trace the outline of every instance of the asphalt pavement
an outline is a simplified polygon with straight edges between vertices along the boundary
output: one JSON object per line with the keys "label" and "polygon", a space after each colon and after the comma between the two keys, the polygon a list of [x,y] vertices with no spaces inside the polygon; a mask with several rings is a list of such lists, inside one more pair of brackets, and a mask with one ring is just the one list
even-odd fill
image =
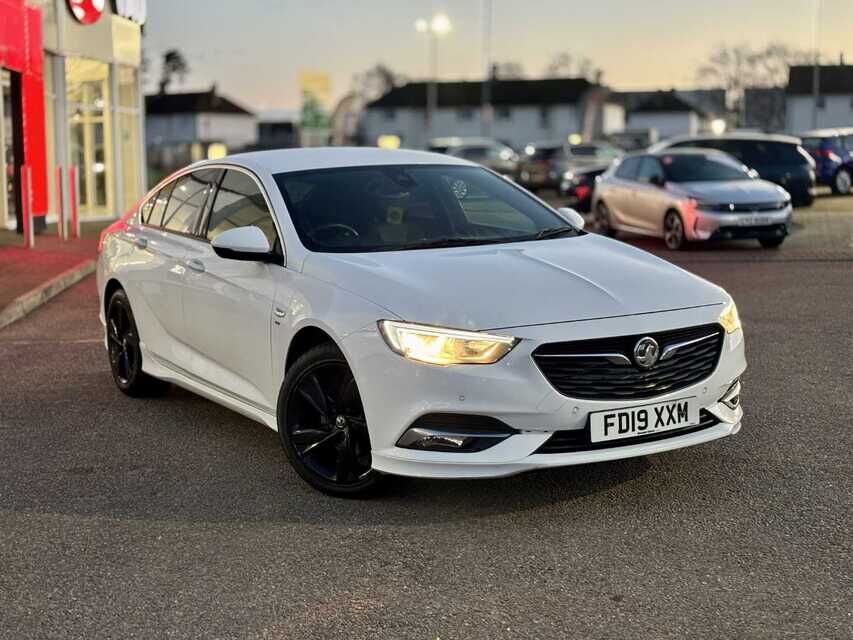
{"label": "asphalt pavement", "polygon": [[162,399],[132,400],[114,388],[100,337],[94,281],[91,277],[0,333],[0,638],[850,638],[853,625],[853,556],[851,552],[853,414],[853,259],[822,260],[794,251],[783,261],[771,254],[705,251],[706,260],[685,260],[685,267],[726,287],[737,300],[745,326],[749,364],[743,397],[746,414],[741,434],[728,439],[660,455],[482,481],[394,480],[379,497],[366,501],[332,499],[309,489],[288,466],[273,431],[177,388]]}

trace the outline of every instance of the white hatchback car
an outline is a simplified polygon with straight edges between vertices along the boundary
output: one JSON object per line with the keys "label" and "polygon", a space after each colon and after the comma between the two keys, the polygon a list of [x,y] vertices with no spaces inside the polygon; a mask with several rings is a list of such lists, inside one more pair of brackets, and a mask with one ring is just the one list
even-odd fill
{"label": "white hatchback car", "polygon": [[342,496],[369,490],[385,473],[437,478],[498,477],[533,469],[640,456],[702,443],[736,433],[741,426],[740,377],[746,367],[742,331],[734,302],[722,289],[636,248],[582,231],[582,218],[569,210],[556,211],[506,179],[468,161],[431,153],[366,149],[307,149],[253,153],[194,165],[164,180],[138,208],[104,233],[97,274],[106,344],[116,385],[128,395],[148,395],[178,384],[277,430],[287,456],[300,475],[317,489]]}

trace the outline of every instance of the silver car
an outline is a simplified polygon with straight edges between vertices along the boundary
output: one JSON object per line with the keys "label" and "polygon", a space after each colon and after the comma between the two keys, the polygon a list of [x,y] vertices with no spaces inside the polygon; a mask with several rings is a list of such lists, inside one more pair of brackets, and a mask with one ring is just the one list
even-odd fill
{"label": "silver car", "polygon": [[756,174],[728,154],[714,150],[679,149],[659,152],[629,155],[609,168],[601,177],[596,187],[593,205],[595,231],[613,236],[618,230],[663,238],[668,248],[674,250],[685,248],[689,242],[716,239],[757,239],[765,249],[779,247],[789,233],[792,211],[790,194],[780,186],[757,178]]}

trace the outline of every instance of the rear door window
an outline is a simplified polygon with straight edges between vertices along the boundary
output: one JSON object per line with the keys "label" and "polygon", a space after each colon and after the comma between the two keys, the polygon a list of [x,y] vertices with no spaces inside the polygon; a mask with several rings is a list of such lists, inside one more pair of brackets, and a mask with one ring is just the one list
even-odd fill
{"label": "rear door window", "polygon": [[619,165],[615,173],[618,178],[626,180],[635,180],[643,157],[630,157],[624,159]]}
{"label": "rear door window", "polygon": [[167,206],[174,183],[170,183],[165,186],[143,206],[143,216],[142,223],[149,225],[159,227],[162,222],[163,214]]}

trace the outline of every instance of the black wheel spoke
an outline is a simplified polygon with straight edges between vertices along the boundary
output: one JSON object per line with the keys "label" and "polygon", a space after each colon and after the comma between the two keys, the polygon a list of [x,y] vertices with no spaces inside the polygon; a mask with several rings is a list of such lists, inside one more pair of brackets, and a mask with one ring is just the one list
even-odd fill
{"label": "black wheel spoke", "polygon": [[301,384],[298,388],[298,392],[319,415],[329,420],[328,405],[325,395],[316,374],[312,374],[305,379],[305,384]]}
{"label": "black wheel spoke", "polygon": [[351,442],[347,441],[338,451],[335,470],[335,480],[338,482],[346,482],[350,479],[354,472],[355,462]]}
{"label": "black wheel spoke", "polygon": [[344,433],[341,431],[333,431],[304,448],[300,453],[300,456],[304,457],[316,452],[323,447],[334,441]]}

